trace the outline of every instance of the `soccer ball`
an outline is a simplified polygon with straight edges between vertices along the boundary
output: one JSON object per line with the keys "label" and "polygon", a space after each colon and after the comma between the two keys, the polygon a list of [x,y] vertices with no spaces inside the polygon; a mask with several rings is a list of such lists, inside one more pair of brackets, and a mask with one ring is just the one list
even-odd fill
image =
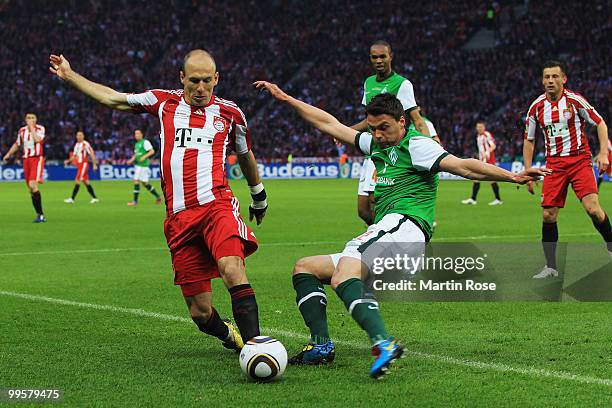
{"label": "soccer ball", "polygon": [[254,381],[263,382],[271,381],[276,378],[280,378],[284,372],[286,367],[288,358],[286,349],[281,342],[271,337],[265,336],[256,336],[245,344],[241,351],[239,358],[240,365],[243,372],[248,378]]}

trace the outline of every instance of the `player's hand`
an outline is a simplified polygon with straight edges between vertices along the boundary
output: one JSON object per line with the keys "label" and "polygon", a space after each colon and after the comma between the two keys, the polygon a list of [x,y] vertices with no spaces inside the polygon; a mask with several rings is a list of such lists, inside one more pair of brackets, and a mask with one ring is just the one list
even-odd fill
{"label": "player's hand", "polygon": [[520,184],[526,184],[526,183],[539,180],[540,177],[544,177],[550,175],[553,171],[544,167],[540,168],[536,168],[530,167],[521,172],[517,174],[513,177],[513,182]]}
{"label": "player's hand", "polygon": [[[532,195],[536,194],[535,193],[534,186],[534,182],[532,181],[530,181],[526,183],[527,187],[527,191]],[[518,186],[517,187],[518,189]]]}
{"label": "player's hand", "polygon": [[4,157],[3,155],[3,161],[5,162],[9,160],[10,158],[10,157],[7,153]]}
{"label": "player's hand", "polygon": [[98,170],[98,168],[97,164],[93,164],[93,170],[96,171]]}
{"label": "player's hand", "polygon": [[68,165],[70,161],[68,160],[64,160],[64,166],[67,166]]}
{"label": "player's hand", "polygon": [[257,81],[253,83],[257,89],[269,91],[272,96],[277,99],[281,101],[288,101],[291,97],[283,91],[275,84],[265,81]]}
{"label": "player's hand", "polygon": [[249,221],[251,221],[255,218],[257,225],[260,225],[262,221],[265,216],[267,208],[267,195],[262,182],[254,186],[249,186],[250,192],[251,192],[252,202],[249,207]]}
{"label": "player's hand", "polygon": [[601,177],[606,171],[610,165],[608,158],[608,155],[606,154],[599,153],[597,156],[596,160],[596,164],[598,169],[598,173]]}
{"label": "player's hand", "polygon": [[54,74],[61,78],[61,79],[66,80],[68,75],[71,71],[71,67],[67,59],[62,55],[57,55],[51,54],[49,59],[50,63],[49,71]]}
{"label": "player's hand", "polygon": [[255,208],[253,207],[253,203],[251,203],[249,207],[249,221],[256,220],[256,225],[260,225],[264,218],[266,213],[267,208],[267,204],[264,208]]}

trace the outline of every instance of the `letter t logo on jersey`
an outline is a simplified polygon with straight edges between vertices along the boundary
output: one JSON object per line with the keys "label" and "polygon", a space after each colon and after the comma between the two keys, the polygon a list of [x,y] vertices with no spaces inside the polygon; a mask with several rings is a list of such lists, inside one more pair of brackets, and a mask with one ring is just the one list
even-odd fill
{"label": "letter t logo on jersey", "polygon": [[177,127],[176,132],[175,142],[179,142],[178,148],[179,147],[186,147],[185,144],[186,141],[190,142],[191,140],[192,129],[188,128],[178,128]]}

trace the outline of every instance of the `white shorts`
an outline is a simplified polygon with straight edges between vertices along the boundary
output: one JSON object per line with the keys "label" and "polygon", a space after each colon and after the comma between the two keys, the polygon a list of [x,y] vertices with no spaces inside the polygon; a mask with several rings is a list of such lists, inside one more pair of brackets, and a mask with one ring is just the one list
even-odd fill
{"label": "white shorts", "polygon": [[376,169],[374,164],[372,160],[367,157],[362,164],[360,175],[358,190],[358,195],[363,196],[368,196],[369,194],[374,192],[376,184]]}
{"label": "white shorts", "polygon": [[[402,244],[411,243],[409,252],[414,256],[421,256],[425,251],[426,237],[419,227],[405,215],[392,213],[384,216],[378,223],[370,225],[366,232],[348,242],[342,252],[330,255],[335,269],[341,257],[350,257],[362,261],[362,257],[368,248],[377,251],[391,247],[396,243]],[[366,258],[373,258],[379,254],[368,254]],[[386,245],[371,245],[376,244],[388,244]],[[415,243],[418,245],[411,245]]]}
{"label": "white shorts", "polygon": [[139,166],[134,166],[135,171],[134,172],[134,181],[141,181],[145,183],[148,183],[150,176],[150,169],[149,167]]}

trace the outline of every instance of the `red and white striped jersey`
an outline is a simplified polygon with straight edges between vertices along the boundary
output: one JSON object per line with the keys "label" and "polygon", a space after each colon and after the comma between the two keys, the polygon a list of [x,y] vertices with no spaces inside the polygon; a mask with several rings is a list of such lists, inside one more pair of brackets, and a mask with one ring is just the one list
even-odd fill
{"label": "red and white striped jersey", "polygon": [[45,130],[44,126],[36,124],[36,135],[42,139],[39,143],[35,142],[27,126],[21,127],[18,132],[16,142],[18,146],[22,147],[23,151],[23,158],[38,157],[43,155],[43,148],[42,146],[45,140]]}
{"label": "red and white striped jersey", "polygon": [[528,111],[524,138],[531,141],[535,140],[536,123],[544,131],[545,139],[546,157],[572,156],[584,154],[590,156],[591,154],[585,129],[586,123],[597,125],[602,121],[602,117],[597,112],[582,95],[565,89],[559,101],[549,101],[545,93],[538,97],[531,105]]}
{"label": "red and white striped jersey", "polygon": [[489,161],[491,157],[494,153],[495,142],[492,134],[488,131],[484,131],[482,135],[477,134],[477,142],[479,158],[482,161]]}
{"label": "red and white striped jersey", "polygon": [[77,142],[73,149],[72,156],[76,164],[80,164],[88,162],[90,157],[94,157],[94,152],[91,146],[86,140],[82,142]]}
{"label": "red and white striped jersey", "polygon": [[229,189],[225,168],[226,152],[228,146],[239,154],[247,153],[251,147],[250,133],[244,114],[234,102],[213,95],[208,105],[201,107],[191,106],[185,101],[182,90],[150,90],[143,93],[128,95],[128,102],[135,112],[141,113],[147,112],[158,117],[160,122],[162,188],[164,192],[168,214],[175,213],[213,201],[220,194]]}

